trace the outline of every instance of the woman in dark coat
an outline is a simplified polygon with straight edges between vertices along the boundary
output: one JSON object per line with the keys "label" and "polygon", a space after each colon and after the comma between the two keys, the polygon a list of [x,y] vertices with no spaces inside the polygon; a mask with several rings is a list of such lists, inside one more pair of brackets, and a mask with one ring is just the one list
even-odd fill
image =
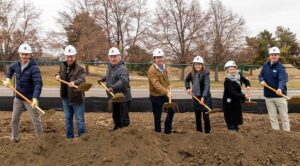
{"label": "woman in dark coat", "polygon": [[250,89],[250,83],[248,79],[247,79],[243,76],[237,71],[237,67],[234,61],[228,61],[225,65],[225,76],[224,87],[223,104],[223,108],[225,121],[229,130],[234,130],[238,131],[239,129],[238,125],[242,125],[243,123],[242,110],[241,106],[245,99],[249,97],[248,93],[244,94],[242,93],[241,88],[243,82],[247,88],[248,89]]}
{"label": "woman in dark coat", "polygon": [[[211,94],[210,91],[210,80],[209,71],[205,69],[203,64],[204,64],[203,58],[199,56],[196,56],[193,61],[193,69],[187,76],[185,80],[185,82],[186,92],[191,95],[195,96],[199,99],[209,107],[212,108]],[[196,124],[196,130],[203,133],[201,117],[203,117],[204,123],[204,132],[206,133],[210,133],[211,127],[210,123],[209,114],[205,114],[208,110],[203,106],[198,103],[199,102],[194,99],[193,100],[193,106],[195,114]],[[190,87],[190,83],[192,83],[192,87]]]}

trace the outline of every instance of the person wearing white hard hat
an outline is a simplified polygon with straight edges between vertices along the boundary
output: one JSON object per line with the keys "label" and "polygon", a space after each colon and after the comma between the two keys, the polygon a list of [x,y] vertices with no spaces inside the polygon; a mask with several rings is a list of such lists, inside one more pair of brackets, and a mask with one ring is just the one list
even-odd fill
{"label": "person wearing white hard hat", "polygon": [[106,86],[108,87],[110,92],[114,93],[123,93],[125,97],[125,99],[121,102],[113,102],[112,105],[112,115],[114,122],[114,127],[112,131],[125,127],[129,126],[130,124],[129,112],[130,102],[132,98],[131,95],[130,83],[129,78],[129,72],[121,58],[121,54],[118,48],[114,47],[111,47],[108,53],[108,58],[110,63],[107,68],[106,75],[98,80],[98,82],[106,82]]}
{"label": "person wearing white hard hat", "polygon": [[[286,100],[280,95],[282,94],[287,95],[287,85],[286,87],[287,79],[287,75],[285,67],[279,62],[279,59],[280,51],[278,47],[273,47],[269,49],[269,59],[268,61],[264,63],[259,76],[259,82],[260,80],[262,86],[264,86],[264,92],[265,100],[270,120],[272,129],[276,130],[280,130],[278,119],[280,117],[281,122],[283,131],[290,131],[290,124],[288,114],[288,105]],[[266,84],[272,87],[278,91],[276,93],[272,91],[265,87]]]}
{"label": "person wearing white hard hat", "polygon": [[228,61],[225,65],[224,70],[225,68],[225,70],[224,92],[222,101],[223,105],[224,116],[226,124],[227,124],[228,130],[233,131],[238,131],[239,129],[239,125],[243,125],[242,107],[242,103],[244,102],[246,98],[248,98],[250,94],[247,93],[245,94],[242,93],[241,87],[243,83],[245,84],[246,88],[250,90],[250,81],[238,72],[236,63],[233,61]]}
{"label": "person wearing white hard hat", "polygon": [[[166,69],[166,67],[164,63],[164,53],[161,49],[157,48],[153,52],[154,63],[149,67],[148,72],[149,87],[150,93],[150,98],[152,105],[152,109],[154,117],[154,123],[155,131],[157,132],[161,132],[161,124],[162,108],[164,103],[168,101],[168,97],[172,97],[170,95],[169,86],[170,88],[170,83],[168,77],[168,73]],[[170,109],[167,111],[167,115],[165,120],[165,124],[164,133],[166,134],[170,134],[172,130],[172,123],[174,115],[174,110]]]}
{"label": "person wearing white hard hat", "polygon": [[64,111],[64,115],[66,128],[66,136],[67,140],[71,140],[75,138],[74,131],[73,118],[75,114],[76,123],[78,132],[77,133],[79,137],[86,132],[85,125],[85,120],[84,116],[85,108],[84,100],[85,100],[84,96],[84,92],[76,91],[74,85],[78,86],[85,82],[85,78],[86,76],[83,68],[78,64],[76,60],[76,56],[77,52],[75,46],[69,45],[64,49],[65,60],[60,66],[59,72],[54,76],[57,80],[61,79],[70,83],[67,85],[61,82],[60,89],[60,98],[61,96]]}
{"label": "person wearing white hard hat", "polygon": [[43,86],[41,73],[39,68],[36,62],[31,58],[32,51],[31,47],[27,44],[22,44],[18,49],[20,60],[10,65],[10,66],[6,74],[6,80],[2,83],[6,86],[11,85],[11,79],[15,73],[16,77],[16,89],[22,94],[30,100],[32,100],[32,106],[28,103],[21,97],[17,93],[14,100],[11,126],[12,128],[12,140],[16,143],[20,141],[19,134],[19,124],[22,113],[27,110],[31,118],[34,125],[35,131],[36,136],[40,136],[43,132],[42,127],[41,120],[38,113],[34,108],[38,105],[38,100],[40,96],[42,90],[42,86]]}
{"label": "person wearing white hard hat", "polygon": [[[201,101],[209,107],[212,108],[211,94],[210,91],[210,74],[208,70],[204,67],[204,61],[202,57],[200,56],[196,56],[193,60],[193,67],[192,71],[188,74],[185,80],[185,82],[186,92],[190,95],[196,96],[197,98],[201,99]],[[204,113],[208,111],[206,108],[201,105],[193,98],[193,106],[195,114],[196,124],[196,130],[200,132],[203,132],[201,117],[202,115],[204,122],[204,132],[206,133],[210,133],[211,127],[210,123],[209,114]],[[192,83],[192,87],[191,88],[190,83]]]}

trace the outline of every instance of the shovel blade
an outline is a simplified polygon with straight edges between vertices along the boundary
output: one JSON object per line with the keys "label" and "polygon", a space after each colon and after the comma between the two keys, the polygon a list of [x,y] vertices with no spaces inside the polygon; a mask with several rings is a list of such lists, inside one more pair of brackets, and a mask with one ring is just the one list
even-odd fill
{"label": "shovel blade", "polygon": [[206,114],[210,114],[220,112],[222,112],[222,109],[216,108],[212,109],[212,110],[205,113]]}
{"label": "shovel blade", "polygon": [[288,103],[293,104],[299,104],[300,102],[300,96],[295,96],[291,97],[288,101],[287,99]]}
{"label": "shovel blade", "polygon": [[85,92],[83,91],[88,91],[92,86],[92,84],[90,83],[84,83],[80,84],[76,90],[76,91]]}
{"label": "shovel blade", "polygon": [[256,106],[258,104],[256,102],[250,101],[251,102],[247,101],[243,104],[246,106]]}
{"label": "shovel blade", "polygon": [[164,112],[166,112],[170,109],[171,109],[175,112],[179,112],[178,105],[175,103],[165,103],[164,102],[163,107]]}
{"label": "shovel blade", "polygon": [[52,116],[56,113],[56,110],[54,109],[48,109],[50,110],[46,110],[44,115],[43,113],[42,116],[44,118],[48,118]]}
{"label": "shovel blade", "polygon": [[112,98],[112,102],[116,103],[123,102],[125,99],[125,95],[122,93],[116,93]]}

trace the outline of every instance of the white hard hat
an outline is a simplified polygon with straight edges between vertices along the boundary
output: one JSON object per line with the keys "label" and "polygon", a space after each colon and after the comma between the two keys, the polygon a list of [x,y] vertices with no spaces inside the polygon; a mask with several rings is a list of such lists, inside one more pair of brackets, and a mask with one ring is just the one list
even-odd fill
{"label": "white hard hat", "polygon": [[226,62],[224,68],[225,69],[229,67],[233,67],[237,68],[237,66],[235,62],[231,60],[231,61]]}
{"label": "white hard hat", "polygon": [[114,47],[113,47],[109,49],[109,53],[108,54],[109,56],[114,55],[120,55],[120,52],[118,48]]}
{"label": "white hard hat", "polygon": [[202,57],[201,56],[197,56],[193,59],[193,63],[199,63],[204,64],[204,61]]}
{"label": "white hard hat", "polygon": [[75,56],[77,53],[76,48],[74,46],[70,45],[69,44],[66,48],[65,46],[64,54],[66,55],[70,55]]}
{"label": "white hard hat", "polygon": [[153,57],[155,57],[164,56],[164,52],[160,49],[158,48],[154,50],[153,53]]}
{"label": "white hard hat", "polygon": [[269,54],[280,54],[280,49],[277,47],[271,47],[273,48],[269,48]]}
{"label": "white hard hat", "polygon": [[31,54],[32,52],[32,48],[27,44],[24,44],[20,45],[20,46],[18,50],[19,53],[24,53]]}

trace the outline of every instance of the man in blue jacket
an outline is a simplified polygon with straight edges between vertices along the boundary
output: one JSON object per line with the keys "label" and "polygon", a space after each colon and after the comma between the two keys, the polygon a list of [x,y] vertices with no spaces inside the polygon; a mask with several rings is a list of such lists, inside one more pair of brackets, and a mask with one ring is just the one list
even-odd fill
{"label": "man in blue jacket", "polygon": [[280,128],[278,120],[278,115],[277,110],[278,110],[282,125],[282,130],[286,131],[290,131],[290,124],[288,114],[288,107],[286,99],[281,96],[281,94],[287,95],[287,89],[286,85],[287,81],[287,76],[285,67],[279,62],[279,57],[280,51],[278,47],[273,47],[269,49],[269,61],[265,62],[260,73],[259,78],[260,81],[262,86],[268,85],[272,87],[278,91],[276,93],[270,90],[265,87],[264,90],[264,95],[266,99],[266,104],[270,120],[272,129],[276,130],[280,130]]}
{"label": "man in blue jacket", "polygon": [[11,79],[15,73],[16,75],[16,89],[26,97],[30,100],[32,100],[32,106],[17,94],[14,100],[13,107],[12,124],[11,122],[12,130],[12,139],[15,143],[19,142],[19,124],[21,115],[23,111],[28,110],[29,114],[34,125],[35,131],[37,137],[41,135],[43,131],[42,128],[41,121],[40,117],[38,113],[34,108],[38,105],[38,100],[40,96],[43,84],[41,74],[39,68],[37,64],[31,57],[32,51],[31,47],[27,44],[22,44],[18,49],[20,60],[10,65],[10,66],[6,74],[6,78],[3,84],[6,86],[11,85]]}

